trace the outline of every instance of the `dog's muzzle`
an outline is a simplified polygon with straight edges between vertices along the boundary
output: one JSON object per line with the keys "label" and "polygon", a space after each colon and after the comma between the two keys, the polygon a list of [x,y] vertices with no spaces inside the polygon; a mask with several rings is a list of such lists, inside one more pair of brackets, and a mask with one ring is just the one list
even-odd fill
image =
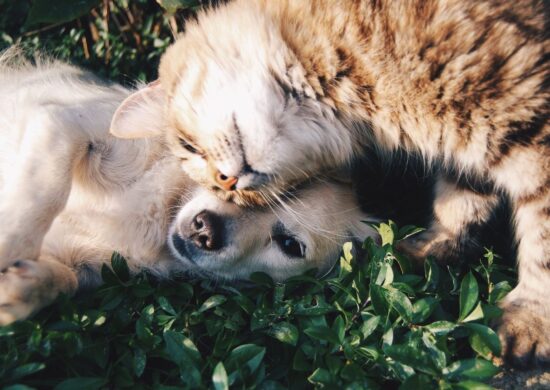
{"label": "dog's muzzle", "polygon": [[172,236],[173,245],[175,249],[180,255],[193,261],[196,256],[206,252],[213,253],[224,248],[225,238],[225,228],[223,218],[208,210],[203,210],[193,217],[190,222],[183,223]]}

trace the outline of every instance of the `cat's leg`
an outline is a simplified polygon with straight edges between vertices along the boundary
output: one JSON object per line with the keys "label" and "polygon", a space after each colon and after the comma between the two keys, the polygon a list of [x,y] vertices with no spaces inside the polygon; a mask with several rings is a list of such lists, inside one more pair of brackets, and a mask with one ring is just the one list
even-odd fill
{"label": "cat's leg", "polygon": [[519,282],[515,288],[504,300],[502,306],[504,312],[499,329],[505,359],[517,366],[528,367],[533,364],[550,364],[550,205],[550,187],[544,186],[531,195],[514,199],[516,222],[516,232],[518,240]]}
{"label": "cat's leg", "polygon": [[0,271],[0,325],[5,325],[20,319],[26,318],[54,301],[57,296],[62,293],[72,295],[76,290],[78,285],[77,276],[73,269],[52,258],[41,257],[37,260],[18,260],[6,268]]}
{"label": "cat's leg", "polygon": [[41,107],[31,110],[25,123],[21,125],[18,142],[13,146],[18,149],[13,153],[13,158],[3,168],[2,186],[0,193],[0,270],[8,267],[17,259],[27,259],[34,260],[38,258],[43,238],[50,227],[53,220],[65,206],[70,192],[73,167],[78,156],[86,153],[83,149],[86,143],[78,125],[71,120],[60,118],[55,107]]}
{"label": "cat's leg", "polygon": [[433,208],[433,220],[430,226],[426,230],[399,243],[398,248],[420,264],[430,254],[442,262],[454,262],[469,249],[475,247],[475,228],[481,225],[488,220],[499,201],[499,197],[490,191],[481,192],[472,190],[458,184],[456,180],[439,175],[435,188],[435,196]]}
{"label": "cat's leg", "polygon": [[[526,145],[513,145],[506,149],[507,153],[502,155],[495,162],[491,172],[497,185],[507,190],[515,213],[515,224],[518,247],[519,283],[504,300],[501,305],[504,311],[499,328],[499,333],[503,346],[503,356],[514,365],[528,367],[533,365],[550,363],[550,149],[548,145],[548,136],[550,129],[544,128],[540,133],[538,138],[533,139]],[[537,134],[532,132],[526,135]]]}

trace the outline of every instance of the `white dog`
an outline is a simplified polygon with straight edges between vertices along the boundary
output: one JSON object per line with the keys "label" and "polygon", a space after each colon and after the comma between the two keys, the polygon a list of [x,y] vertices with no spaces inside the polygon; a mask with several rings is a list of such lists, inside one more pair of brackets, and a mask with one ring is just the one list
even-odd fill
{"label": "white dog", "polygon": [[[163,279],[189,271],[220,279],[242,279],[257,271],[264,271],[279,281],[314,267],[323,272],[330,268],[344,242],[374,234],[361,220],[369,218],[361,213],[349,187],[345,184],[314,181],[289,194],[284,207],[271,204],[269,208],[244,209],[222,200],[198,186],[182,173],[180,160],[168,151],[162,137],[139,140],[120,140],[108,133],[112,115],[118,106],[132,92],[117,85],[107,85],[90,74],[68,65],[50,61],[41,61],[32,66],[23,60],[16,48],[3,54],[0,67],[0,325],[28,316],[49,303],[60,293],[72,294],[80,287],[99,284],[101,267],[116,250],[126,257],[132,272],[147,270]],[[134,125],[145,129],[164,124],[142,122]],[[154,101],[139,103],[154,109]]]}

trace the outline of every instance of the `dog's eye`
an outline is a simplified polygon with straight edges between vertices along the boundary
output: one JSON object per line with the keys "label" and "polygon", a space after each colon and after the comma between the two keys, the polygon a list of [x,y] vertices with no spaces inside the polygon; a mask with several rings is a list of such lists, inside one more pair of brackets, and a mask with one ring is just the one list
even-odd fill
{"label": "dog's eye", "polygon": [[196,154],[200,154],[200,153],[197,149],[184,139],[183,138],[179,138],[180,145],[185,149],[191,153]]}
{"label": "dog's eye", "polygon": [[291,257],[296,257],[303,258],[305,255],[305,246],[293,237],[288,235],[274,235],[273,239],[279,246],[284,253]]}

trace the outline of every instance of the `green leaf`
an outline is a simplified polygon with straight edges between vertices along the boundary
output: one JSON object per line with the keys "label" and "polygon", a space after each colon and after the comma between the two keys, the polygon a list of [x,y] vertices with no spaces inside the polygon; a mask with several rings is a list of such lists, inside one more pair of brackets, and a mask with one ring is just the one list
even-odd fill
{"label": "green leaf", "polygon": [[375,284],[371,284],[370,289],[370,296],[375,313],[383,317],[386,317],[388,313],[389,309],[389,304],[384,293],[385,289],[382,287]]}
{"label": "green leaf", "polygon": [[344,365],[340,372],[340,376],[347,381],[351,382],[355,382],[355,381],[359,382],[366,378],[365,371],[358,365],[352,362]]}
{"label": "green leaf", "polygon": [[46,367],[44,363],[32,362],[34,363],[28,363],[20,366],[14,369],[11,374],[10,378],[13,382],[14,381],[42,370]]}
{"label": "green leaf", "polygon": [[271,277],[271,276],[266,273],[262,272],[253,272],[249,277],[250,280],[260,286],[263,286],[269,288],[273,288],[275,285],[275,283]]}
{"label": "green leaf", "polygon": [[314,326],[308,328],[304,330],[304,333],[314,339],[325,341],[329,342],[336,345],[341,344],[337,334],[330,328],[326,326]]}
{"label": "green leaf", "polygon": [[429,332],[424,332],[422,335],[422,341],[425,347],[426,352],[428,353],[438,370],[444,369],[447,365],[447,357],[445,351],[441,349],[437,343],[436,337],[433,333]]}
{"label": "green leaf", "polygon": [[388,221],[390,222],[388,224],[384,223],[379,224],[376,228],[382,240],[382,246],[386,245],[387,244],[393,244],[395,237],[395,233],[393,229],[392,228],[392,221]]}
{"label": "green leaf", "polygon": [[464,320],[472,310],[478,302],[478,293],[479,293],[477,280],[470,271],[463,279],[461,285],[459,301],[459,319],[460,321]]}
{"label": "green leaf", "polygon": [[186,363],[187,361],[191,361],[197,364],[201,362],[201,357],[200,353],[194,343],[190,339],[186,337],[182,334],[174,331],[169,330],[163,333],[164,339],[168,348],[169,355],[177,357],[175,361],[179,361],[182,363]]}
{"label": "green leaf", "polygon": [[245,366],[253,373],[258,369],[264,357],[266,351],[265,347],[261,347],[255,344],[243,344],[233,349],[229,355],[225,363],[225,366],[230,373],[234,372]]}
{"label": "green leaf", "polygon": [[102,279],[106,284],[113,285],[120,285],[120,281],[116,275],[113,271],[106,263],[102,264],[101,273]]}
{"label": "green leaf", "polygon": [[423,374],[415,374],[407,378],[400,386],[398,390],[412,390],[429,389],[436,388],[434,381],[430,376]]}
{"label": "green leaf", "polygon": [[464,360],[456,361],[443,370],[443,375],[452,380],[470,379],[477,380],[486,380],[491,378],[499,372],[499,368],[495,367],[491,362],[481,359],[466,359]]}
{"label": "green leaf", "polygon": [[175,316],[177,314],[174,308],[173,307],[165,297],[162,296],[158,298],[157,301],[159,304],[159,305],[163,310],[171,315]]}
{"label": "green leaf", "polygon": [[20,384],[14,384],[16,385],[12,385],[4,387],[3,386],[3,390],[35,390],[35,388]]}
{"label": "green leaf", "polygon": [[76,390],[74,389],[83,390],[94,390],[99,389],[106,385],[108,381],[104,378],[98,377],[73,377],[65,380],[55,386],[53,390]]}
{"label": "green leaf", "polygon": [[124,282],[128,281],[130,278],[130,271],[128,267],[127,263],[124,257],[118,253],[114,252],[111,258],[111,265],[114,272],[119,279]]}
{"label": "green leaf", "polygon": [[196,387],[200,385],[201,381],[200,364],[201,366],[201,357],[199,352],[193,342],[182,334],[171,330],[164,331],[163,337],[166,345],[166,351],[167,357],[176,364],[185,375],[182,379],[185,377],[185,379],[189,386]]}
{"label": "green leaf", "polygon": [[352,250],[353,246],[351,242],[346,242],[343,246],[342,253],[343,251],[343,255],[340,259],[340,278],[342,278],[346,275],[352,272],[352,263],[353,259]]}
{"label": "green leaf", "polygon": [[425,291],[430,291],[437,288],[440,281],[441,271],[440,273],[440,268],[434,260],[429,256],[424,263],[425,277],[426,280],[423,289]]}
{"label": "green leaf", "polygon": [[207,311],[224,303],[228,300],[227,299],[226,297],[222,295],[214,295],[210,297],[209,297],[201,306],[198,311],[200,313]]}
{"label": "green leaf", "polygon": [[407,225],[399,229],[397,236],[397,240],[399,241],[404,240],[421,232],[425,230],[426,229],[418,227],[411,225]]}
{"label": "green leaf", "polygon": [[380,322],[380,316],[372,316],[363,322],[360,329],[362,335],[364,339],[368,338],[376,329],[378,326]]}
{"label": "green leaf", "polygon": [[296,353],[295,353],[292,365],[292,368],[297,371],[311,371],[311,365],[308,360],[304,353],[301,349],[297,349]]}
{"label": "green leaf", "polygon": [[402,255],[399,253],[394,252],[394,256],[399,266],[400,270],[402,274],[407,274],[412,271],[413,268],[411,262],[406,256]]}
{"label": "green leaf", "polygon": [[84,15],[100,2],[99,0],[33,0],[25,25],[30,26],[42,23],[56,24],[70,21]]}
{"label": "green leaf", "polygon": [[488,300],[489,303],[494,304],[498,303],[501,300],[512,290],[512,287],[508,281],[501,281],[493,286],[490,292]]}
{"label": "green leaf", "polygon": [[222,362],[218,362],[214,369],[212,376],[212,380],[215,390],[228,390],[229,388],[228,378],[227,373],[224,366]]}
{"label": "green leaf", "polygon": [[384,351],[388,356],[401,363],[422,372],[433,375],[437,375],[437,371],[432,361],[432,358],[421,348],[410,345],[400,344],[402,345],[397,345],[385,346]]}
{"label": "green leaf", "polygon": [[136,348],[134,351],[133,364],[133,370],[135,375],[139,378],[143,373],[146,366],[147,358],[147,357],[144,351],[140,348]]}
{"label": "green leaf", "polygon": [[468,381],[462,381],[455,384],[453,384],[452,389],[455,390],[494,390],[494,388],[486,384],[479,382],[467,380]]}
{"label": "green leaf", "polygon": [[136,332],[138,339],[143,341],[148,344],[152,343],[153,339],[154,341],[154,336],[146,320],[142,317],[137,320],[135,324],[136,328]]}
{"label": "green leaf", "polygon": [[501,352],[501,346],[499,338],[497,334],[490,328],[482,324],[470,323],[462,325],[471,331],[474,338],[475,345],[476,346],[472,345],[473,349],[479,352],[478,349],[483,350],[487,348],[496,356],[500,356]]}
{"label": "green leaf", "polygon": [[331,373],[327,370],[323,368],[318,368],[307,378],[310,383],[319,385],[323,386],[331,383],[335,381]]}
{"label": "green leaf", "polygon": [[298,330],[296,326],[288,322],[281,322],[273,325],[270,329],[268,333],[269,335],[282,342],[295,346],[298,340],[299,334]]}
{"label": "green leaf", "polygon": [[149,284],[145,283],[139,283],[133,286],[132,287],[132,294],[139,298],[144,298],[149,296],[153,294],[154,290]]}
{"label": "green leaf", "polygon": [[452,322],[446,321],[437,321],[432,323],[425,326],[424,329],[426,329],[433,333],[433,334],[437,336],[441,336],[446,335],[456,329],[458,325]]}
{"label": "green leaf", "polygon": [[413,313],[413,307],[409,299],[405,294],[398,290],[391,288],[387,288],[389,289],[384,289],[384,293],[388,302],[392,308],[394,308],[405,321],[411,322]]}
{"label": "green leaf", "polygon": [[341,316],[337,316],[333,324],[332,329],[337,336],[340,343],[344,342],[345,332],[345,321],[343,317]]}
{"label": "green leaf", "polygon": [[382,343],[383,347],[389,346],[393,344],[394,338],[394,334],[393,329],[392,327],[388,327],[382,336]]}
{"label": "green leaf", "polygon": [[[343,256],[347,263],[351,265],[351,263],[353,259],[352,248],[353,250],[353,243],[351,242],[347,242],[343,244],[342,251],[344,256]],[[351,266],[349,270],[351,271]]]}
{"label": "green leaf", "polygon": [[196,7],[200,5],[200,0],[156,0],[159,5],[165,9],[168,13],[172,14],[181,9],[185,9],[193,7]]}
{"label": "green leaf", "polygon": [[432,297],[427,297],[417,300],[412,306],[412,322],[416,324],[422,323],[422,322],[426,321],[435,309],[439,303],[439,301]]}
{"label": "green leaf", "polygon": [[478,303],[474,310],[473,310],[461,321],[464,322],[470,322],[479,320],[484,318],[484,313],[483,309],[482,304],[483,303],[479,302]]}

